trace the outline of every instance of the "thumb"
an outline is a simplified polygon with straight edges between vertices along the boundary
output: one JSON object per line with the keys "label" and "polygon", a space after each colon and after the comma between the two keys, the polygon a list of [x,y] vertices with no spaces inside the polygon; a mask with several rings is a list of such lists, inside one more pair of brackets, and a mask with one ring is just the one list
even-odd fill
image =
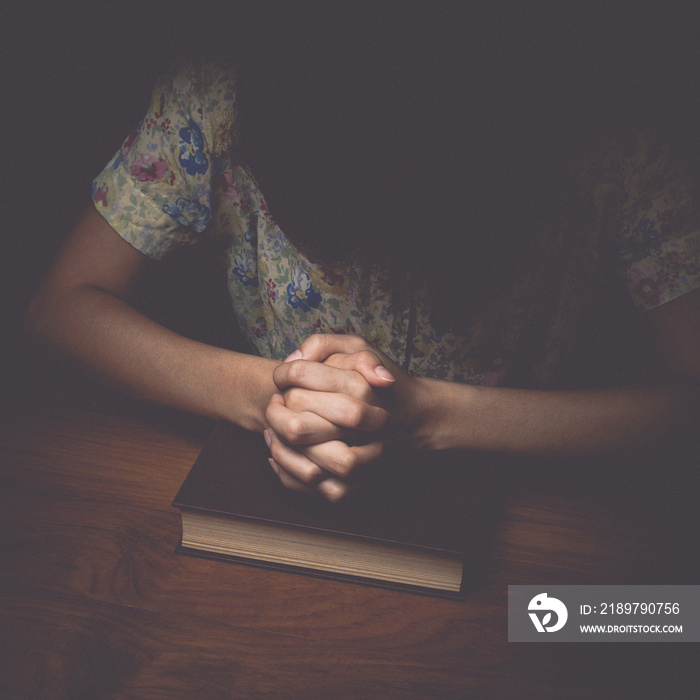
{"label": "thumb", "polygon": [[331,356],[326,360],[326,364],[340,369],[353,370],[360,374],[370,386],[379,387],[387,387],[392,385],[396,382],[396,377],[385,365],[375,352],[364,350],[365,351],[349,354],[341,353],[337,353]]}

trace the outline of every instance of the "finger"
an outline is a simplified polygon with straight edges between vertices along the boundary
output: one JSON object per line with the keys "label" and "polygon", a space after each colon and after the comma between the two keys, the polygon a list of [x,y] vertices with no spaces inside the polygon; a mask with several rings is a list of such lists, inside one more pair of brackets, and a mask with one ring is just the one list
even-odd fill
{"label": "finger", "polygon": [[306,339],[296,351],[287,360],[305,359],[313,361],[322,362],[331,355],[337,353],[352,353],[371,348],[370,344],[362,336],[349,334],[315,334]]}
{"label": "finger", "polygon": [[380,386],[392,383],[395,379],[382,361],[378,352],[363,336],[343,334],[316,334],[306,339],[299,348],[286,358],[285,362],[291,362],[302,359],[318,362],[323,362],[334,354],[352,354],[366,352],[376,358],[368,368],[366,379],[371,383]]}
{"label": "finger", "polygon": [[396,379],[389,369],[383,363],[379,356],[374,352],[370,350],[364,350],[351,354],[345,353],[336,353],[328,357],[324,362],[324,366],[330,366],[342,369],[353,370],[361,374],[364,379],[372,386],[381,387],[389,386],[394,383]]}
{"label": "finger", "polygon": [[277,465],[283,469],[288,474],[304,485],[311,485],[330,475],[301,452],[284,443],[273,430],[267,430],[264,436],[273,459]]}
{"label": "finger", "polygon": [[304,493],[311,494],[315,491],[331,502],[338,502],[354,489],[353,485],[348,484],[337,478],[333,477],[329,477],[322,480],[313,486],[307,485],[292,476],[272,459],[271,457],[269,460],[270,465],[284,486],[289,489]]}
{"label": "finger", "polygon": [[288,489],[306,493],[313,493],[315,489],[311,486],[309,486],[289,475],[281,466],[277,464],[273,458],[269,458],[268,461],[271,467],[284,487]]}
{"label": "finger", "polygon": [[327,420],[323,417],[310,411],[303,411],[299,412],[292,410],[285,405],[284,400],[280,395],[274,395],[266,407],[265,416],[268,423],[275,432],[281,436],[283,440],[290,444],[297,445],[310,444],[343,438],[344,431],[342,427]]}
{"label": "finger", "polygon": [[360,469],[381,456],[384,446],[383,441],[375,441],[361,445],[351,445],[339,440],[335,440],[311,446],[300,448],[300,452],[310,461],[325,473],[330,473],[343,479],[348,479]]}
{"label": "finger", "polygon": [[[324,391],[348,394],[363,400],[370,390],[370,385],[363,377],[361,373],[352,370],[349,362],[343,362],[347,367],[338,367],[313,361],[297,360],[297,361],[281,363],[273,370],[273,380],[280,391],[293,386],[316,391]],[[335,360],[339,365],[341,360]]]}
{"label": "finger", "polygon": [[330,477],[323,480],[316,485],[316,490],[325,498],[329,501],[334,503],[339,501],[355,489],[354,486],[334,477]]}
{"label": "finger", "polygon": [[[373,432],[377,432],[382,429],[388,420],[389,414],[384,408],[372,404],[377,400],[373,395],[370,401],[360,400],[352,396],[340,393],[332,393],[294,388],[284,392],[284,408],[298,414],[312,413],[335,425],[354,430]],[[285,418],[280,410],[276,410],[281,419]],[[310,442],[319,442],[317,439]]]}

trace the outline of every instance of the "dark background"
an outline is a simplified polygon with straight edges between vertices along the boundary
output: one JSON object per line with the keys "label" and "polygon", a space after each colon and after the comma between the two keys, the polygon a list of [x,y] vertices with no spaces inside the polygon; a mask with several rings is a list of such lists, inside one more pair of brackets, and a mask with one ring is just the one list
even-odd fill
{"label": "dark background", "polygon": [[[11,3],[2,10],[0,51],[2,55],[1,116],[3,137],[1,207],[3,245],[0,254],[0,323],[3,330],[0,388],[4,408],[91,388],[67,363],[45,353],[24,337],[21,331],[21,319],[27,304],[60,245],[90,200],[92,178],[98,174],[145,112],[154,83],[178,57],[208,44],[209,25],[213,35],[222,27],[212,19],[212,7],[229,3],[145,2],[72,2],[62,3]],[[177,287],[167,286],[175,273],[166,271],[152,283],[158,306],[169,293],[176,293]],[[180,304],[196,305],[182,290]],[[192,279],[192,289],[199,289],[204,278]]]}
{"label": "dark background", "polygon": [[[19,323],[29,298],[82,209],[89,203],[91,179],[99,172],[146,109],[152,85],[175,57],[199,48],[224,44],[228,35],[227,18],[236,9],[231,2],[142,2],[47,2],[8,2],[0,12],[0,109],[1,159],[0,220],[3,225],[0,254],[0,405],[5,411],[40,400],[90,400],[93,388],[65,364],[44,353],[21,335]],[[696,28],[670,4],[663,8],[609,0],[601,10],[592,3],[580,3],[579,16],[587,19],[584,34],[600,41],[579,44],[580,52],[595,54],[601,68],[600,85],[610,85],[610,72],[625,70],[635,78],[635,109],[680,115],[679,125],[693,117],[697,67]],[[201,299],[216,291],[190,261],[176,261],[150,285],[155,307],[172,294],[178,295],[170,325],[189,324],[185,317],[208,320],[197,311],[209,307]],[[688,657],[674,649],[663,655],[656,649],[648,655],[654,676],[671,681],[660,660],[678,654],[678,668]],[[526,3],[521,0],[503,5],[538,8],[522,31],[547,20],[546,3]],[[190,277],[190,285],[171,284],[185,269]],[[602,469],[596,484],[605,493],[608,478]],[[696,489],[687,488],[686,498],[694,508]],[[586,677],[596,669],[581,666],[581,675]],[[493,33],[495,51],[501,46],[498,32]],[[256,3],[265,11],[275,3]],[[562,1],[551,6],[571,5]]]}
{"label": "dark background", "polygon": [[[175,2],[77,2],[53,3],[11,2],[3,7],[0,25],[2,158],[1,220],[3,225],[0,259],[0,324],[3,329],[1,390],[5,405],[38,398],[73,380],[65,364],[57,363],[26,340],[20,332],[21,316],[35,288],[82,209],[89,203],[91,180],[104,166],[145,111],[154,81],[180,56],[218,50],[236,41],[236,31],[244,25],[243,39],[260,50],[279,48],[280,37],[293,33],[295,22],[305,26],[319,7],[332,14],[335,2]],[[431,17],[446,9],[463,16],[466,38],[481,41],[485,54],[514,53],[508,59],[518,64],[517,44],[533,46],[544,37],[555,37],[566,62],[589,61],[600,69],[585,72],[599,81],[598,102],[605,105],[605,90],[615,93],[617,84],[630,92],[617,102],[630,111],[669,114],[685,128],[695,112],[697,50],[691,12],[655,3],[481,3],[409,1],[382,4],[386,7],[414,7]],[[151,283],[157,306],[174,293],[177,300],[165,321],[193,334],[206,333],[201,324],[217,325],[201,313],[203,297],[212,292],[208,276],[189,268],[190,262],[174,260],[170,277],[189,275],[193,284],[168,287],[168,271]],[[376,3],[349,3],[371,21]],[[191,328],[184,319],[188,315],[198,319]],[[275,24],[267,19],[282,16]]]}

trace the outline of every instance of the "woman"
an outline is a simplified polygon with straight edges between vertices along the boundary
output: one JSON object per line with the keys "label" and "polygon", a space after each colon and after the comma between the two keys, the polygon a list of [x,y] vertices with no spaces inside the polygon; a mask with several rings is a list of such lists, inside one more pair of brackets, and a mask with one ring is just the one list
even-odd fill
{"label": "woman", "polygon": [[[543,99],[542,86],[568,82],[572,75],[549,76],[524,88],[524,77],[543,74],[549,55],[509,61],[507,70],[484,61],[477,47],[462,55],[463,38],[443,23],[438,43],[419,17],[390,42],[395,16],[373,17],[374,41],[364,36],[360,51],[341,22],[326,18],[322,32],[288,33],[263,62],[241,60],[240,74],[212,66],[187,65],[157,86],[147,115],[94,184],[94,201],[66,243],[26,316],[30,329],[131,394],[264,432],[273,468],[286,487],[318,491],[331,501],[344,497],[355,474],[378,458],[392,439],[426,450],[463,449],[528,454],[586,454],[620,449],[663,438],[695,414],[700,366],[700,237],[693,221],[687,177],[652,140],[636,137],[599,150],[571,146],[571,130],[558,129],[577,111],[581,125],[582,102]],[[251,355],[208,346],[177,335],[135,311],[129,296],[151,259],[204,236],[218,237],[225,252],[231,297],[242,326],[260,354]],[[626,359],[608,362],[616,385],[597,366],[594,381],[584,377],[582,356],[602,314],[617,305],[617,283],[624,278],[661,353],[642,375],[625,377]],[[597,347],[614,356],[615,337]]]}

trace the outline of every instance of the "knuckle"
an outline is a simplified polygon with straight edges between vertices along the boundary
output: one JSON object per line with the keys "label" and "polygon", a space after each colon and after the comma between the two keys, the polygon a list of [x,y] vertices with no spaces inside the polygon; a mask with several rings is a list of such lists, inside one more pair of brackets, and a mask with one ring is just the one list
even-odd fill
{"label": "knuckle", "polygon": [[297,468],[296,477],[305,484],[310,485],[317,481],[321,473],[320,469],[312,464],[306,466]]}
{"label": "knuckle", "polygon": [[308,491],[305,485],[297,480],[292,478],[288,475],[281,471],[279,478],[284,487],[292,491],[302,492],[306,492]]}
{"label": "knuckle", "polygon": [[305,352],[313,355],[319,352],[323,352],[330,342],[330,336],[326,334],[315,334],[310,336],[304,341],[303,345]]}
{"label": "knuckle", "polygon": [[367,429],[376,430],[382,428],[387,422],[390,414],[384,409],[380,407],[371,405],[361,400],[353,400],[348,402],[343,411],[343,423],[344,427],[356,429]]}
{"label": "knuckle", "polygon": [[279,388],[281,384],[284,380],[284,378],[288,371],[288,367],[285,367],[284,363],[283,363],[276,366],[273,371],[272,375],[274,384]]}
{"label": "knuckle", "polygon": [[318,489],[323,496],[329,501],[333,503],[336,503],[343,499],[348,493],[348,487],[340,482],[336,479],[326,479],[319,484]]}
{"label": "knuckle", "polygon": [[356,372],[353,372],[346,375],[344,391],[352,396],[360,399],[364,399],[370,386],[368,384],[360,374]]}
{"label": "knuckle", "polygon": [[300,415],[294,415],[287,420],[284,432],[284,436],[286,441],[291,444],[304,444],[309,434],[309,429],[305,420]]}
{"label": "knuckle", "polygon": [[351,428],[357,428],[364,424],[365,418],[365,407],[361,402],[352,400],[348,402],[343,411],[343,418],[345,426]]}
{"label": "knuckle", "polygon": [[353,452],[348,447],[338,452],[333,458],[332,463],[333,472],[342,478],[346,478],[353,472],[357,465],[357,460]]}
{"label": "knuckle", "polygon": [[296,385],[303,382],[308,373],[308,364],[302,360],[296,360],[288,363],[286,374],[287,383]]}
{"label": "knuckle", "polygon": [[343,368],[346,363],[346,355],[343,353],[332,353],[324,360],[324,364],[334,367],[339,368]]}
{"label": "knuckle", "polygon": [[365,349],[358,352],[358,357],[359,361],[365,364],[370,365],[373,367],[375,366],[379,359],[375,353],[368,349]]}
{"label": "knuckle", "polygon": [[284,396],[285,406],[293,410],[299,409],[302,405],[302,399],[303,395],[301,391],[297,388],[292,387],[292,388],[285,390]]}

